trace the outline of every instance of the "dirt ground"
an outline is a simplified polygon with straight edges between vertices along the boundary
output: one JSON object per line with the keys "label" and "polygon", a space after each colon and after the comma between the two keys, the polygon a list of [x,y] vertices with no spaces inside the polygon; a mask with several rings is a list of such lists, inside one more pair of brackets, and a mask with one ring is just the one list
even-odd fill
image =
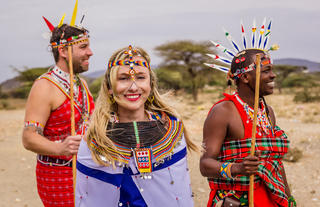
{"label": "dirt ground", "polygon": [[[320,120],[319,116],[320,112],[319,103],[315,104],[297,104],[287,100],[292,100],[292,96],[276,95],[267,98],[267,102],[273,106],[274,110],[278,116],[277,123],[280,127],[286,131],[291,142],[291,148],[295,148],[302,151],[302,158],[295,162],[285,162],[285,167],[289,184],[296,199],[299,207],[315,207],[320,206]],[[0,193],[1,197],[0,202],[0,207],[40,207],[42,205],[37,193],[35,175],[35,169],[36,159],[35,154],[24,149],[21,142],[21,137],[24,114],[24,109],[17,109],[13,110],[0,110]],[[208,111],[213,103],[220,99],[216,93],[202,93],[197,104],[193,103],[188,96],[179,96],[176,100],[174,105],[182,115],[186,125],[193,140],[200,145],[202,140],[202,126]],[[206,179],[202,177],[199,171],[199,154],[193,153],[189,157],[189,163],[195,202],[195,207],[201,207],[206,206],[209,190]]]}

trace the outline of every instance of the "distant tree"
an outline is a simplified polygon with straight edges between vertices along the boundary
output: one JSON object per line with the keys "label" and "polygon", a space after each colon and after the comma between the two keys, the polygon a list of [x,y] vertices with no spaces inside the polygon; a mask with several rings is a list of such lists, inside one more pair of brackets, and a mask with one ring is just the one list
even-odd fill
{"label": "distant tree", "polygon": [[8,94],[3,92],[2,87],[0,84],[0,99],[4,99],[8,98]]}
{"label": "distant tree", "polygon": [[[159,56],[163,57],[163,61],[160,66],[160,71],[158,72],[159,80],[165,80],[169,83],[176,82],[176,84],[170,84],[177,88],[184,88],[190,90],[192,94],[194,102],[198,100],[198,93],[199,89],[205,85],[205,77],[201,76],[203,70],[205,69],[210,70],[202,63],[209,62],[209,58],[205,55],[208,53],[212,53],[212,51],[209,44],[205,42],[195,42],[185,40],[187,41],[175,41],[163,44],[155,48]],[[164,74],[164,70],[171,71],[171,73]],[[176,72],[180,72],[179,76]]]}
{"label": "distant tree", "polygon": [[17,80],[20,81],[22,86],[18,88],[14,89],[10,92],[11,96],[15,98],[27,98],[28,95],[34,81],[40,76],[44,73],[48,71],[49,67],[40,67],[32,68],[24,67],[24,69],[23,70],[13,67],[11,68],[18,73]]}
{"label": "distant tree", "polygon": [[89,85],[89,89],[91,93],[92,94],[94,99],[96,99],[98,96],[98,94],[100,90],[102,81],[103,81],[104,77],[104,75],[101,76],[90,83],[88,83]]}
{"label": "distant tree", "polygon": [[285,79],[282,84],[284,88],[299,87],[304,87],[309,88],[314,87],[319,85],[317,82],[316,78],[313,74],[305,73],[293,73]]}
{"label": "distant tree", "polygon": [[304,71],[306,71],[306,67],[302,66],[298,66],[284,65],[274,65],[274,71],[276,75],[276,80],[275,78],[276,86],[280,92],[278,93],[282,93],[282,89],[284,85],[284,81],[292,74],[296,73],[300,73]]}
{"label": "distant tree", "polygon": [[18,72],[18,79],[23,82],[29,82],[33,83],[34,81],[35,80],[44,73],[47,72],[50,67],[38,67],[32,68],[24,67],[24,69],[22,70],[20,70],[14,67],[12,67],[14,71]]}
{"label": "distant tree", "polygon": [[183,77],[181,72],[180,70],[179,72],[177,67],[173,68],[169,68],[171,67],[169,66],[165,67],[161,67],[154,70],[154,71],[156,74],[158,81],[158,86],[159,88],[168,89],[173,89],[174,91],[175,92],[183,88]]}

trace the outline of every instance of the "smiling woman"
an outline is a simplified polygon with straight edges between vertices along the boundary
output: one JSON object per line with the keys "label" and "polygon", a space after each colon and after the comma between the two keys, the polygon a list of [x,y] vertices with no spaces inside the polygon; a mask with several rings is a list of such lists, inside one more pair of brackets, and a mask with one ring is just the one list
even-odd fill
{"label": "smiling woman", "polygon": [[150,67],[150,57],[142,48],[134,48],[130,46],[116,51],[111,57],[104,78],[86,139],[82,141],[78,155],[77,168],[76,206],[108,206],[112,207],[121,206],[139,207],[146,206],[189,207],[193,206],[193,202],[186,156],[187,148],[191,150],[197,150],[196,146],[191,141],[187,135],[183,123],[176,112],[164,102],[157,89],[156,78]]}

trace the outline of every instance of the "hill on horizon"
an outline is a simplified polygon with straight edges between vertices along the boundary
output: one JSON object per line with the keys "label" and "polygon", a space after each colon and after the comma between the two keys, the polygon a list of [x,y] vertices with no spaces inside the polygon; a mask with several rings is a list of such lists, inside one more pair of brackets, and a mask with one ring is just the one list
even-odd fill
{"label": "hill on horizon", "polygon": [[310,72],[320,72],[320,63],[318,62],[311,61],[303,59],[293,58],[284,58],[280,59],[275,59],[274,62],[275,65],[286,65],[299,66],[303,66],[307,67],[309,73]]}

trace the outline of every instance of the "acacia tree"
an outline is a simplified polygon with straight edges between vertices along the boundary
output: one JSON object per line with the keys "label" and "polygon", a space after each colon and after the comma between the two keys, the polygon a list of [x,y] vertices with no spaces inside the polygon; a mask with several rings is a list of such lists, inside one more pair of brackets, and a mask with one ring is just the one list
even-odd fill
{"label": "acacia tree", "polygon": [[9,95],[15,98],[27,98],[28,95],[34,81],[36,79],[41,75],[47,71],[48,71],[49,67],[40,67],[32,68],[24,67],[24,69],[19,69],[12,66],[11,65],[12,70],[13,70],[18,73],[18,76],[15,77],[15,87],[14,87],[10,90]]}
{"label": "acacia tree", "polygon": [[206,42],[197,42],[185,40],[183,41],[175,41],[166,43],[155,48],[159,56],[163,57],[163,61],[160,66],[162,68],[166,68],[169,70],[174,70],[175,67],[179,72],[184,73],[184,77],[186,73],[187,75],[186,79],[190,80],[190,85],[193,98],[194,101],[197,101],[199,88],[204,87],[203,81],[200,76],[200,71],[208,68],[202,63],[209,62],[208,57],[205,55],[212,52],[211,46]]}
{"label": "acacia tree", "polygon": [[274,70],[277,76],[276,77],[275,82],[276,80],[276,85],[279,91],[280,94],[282,91],[284,81],[289,77],[289,75],[296,73],[300,73],[301,72],[306,71],[306,67],[302,66],[298,66],[284,65],[274,65]]}

